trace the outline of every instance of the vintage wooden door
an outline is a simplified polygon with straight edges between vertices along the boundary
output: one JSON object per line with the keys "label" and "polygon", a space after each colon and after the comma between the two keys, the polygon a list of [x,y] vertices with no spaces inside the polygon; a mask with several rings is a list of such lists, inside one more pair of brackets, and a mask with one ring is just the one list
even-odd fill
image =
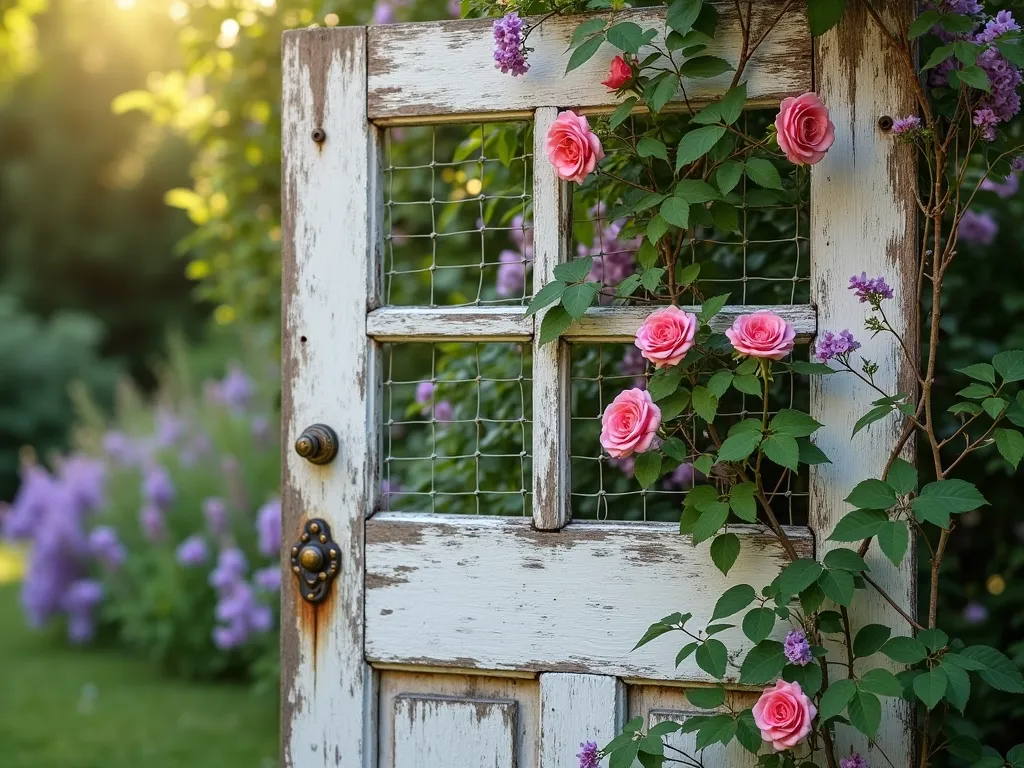
{"label": "vintage wooden door", "polygon": [[[570,768],[583,740],[608,741],[628,716],[642,715],[649,723],[688,716],[684,687],[709,682],[692,657],[675,667],[673,646],[656,642],[630,652],[648,623],[677,610],[706,622],[719,593],[735,582],[768,583],[782,563],[782,552],[756,527],[743,528],[743,559],[727,579],[714,569],[706,546],[694,548],[672,522],[573,520],[570,468],[570,355],[577,344],[628,343],[647,309],[597,307],[553,344],[540,347],[524,306],[470,301],[463,307],[389,304],[384,290],[386,233],[384,134],[389,127],[503,120],[533,120],[533,290],[550,280],[555,265],[571,257],[571,192],[542,157],[544,131],[562,107],[600,114],[614,108],[614,99],[601,84],[611,53],[563,77],[566,44],[577,20],[555,18],[531,36],[531,72],[515,80],[492,69],[490,21],[458,21],[378,27],[306,29],[285,34],[283,124],[284,435],[283,760],[291,768],[342,766],[353,768]],[[748,70],[749,93],[768,108],[785,96],[815,89],[832,111],[838,140],[825,161],[813,168],[809,231],[797,236],[811,256],[803,278],[810,301],[775,306],[808,341],[818,328],[860,327],[862,314],[845,286],[852,272],[883,273],[899,286],[914,280],[913,161],[878,126],[879,117],[911,113],[911,95],[887,76],[883,43],[854,7],[838,29],[812,44],[802,12],[789,9]],[[533,457],[521,494],[530,497],[531,517],[447,514],[383,510],[381,467],[389,457],[384,438],[385,344],[518,343],[532,356],[532,377],[518,381],[532,401],[532,435],[523,452]],[[812,413],[826,425],[816,440],[835,463],[815,468],[809,479],[809,523],[791,532],[803,551],[822,555],[851,484],[878,471],[897,437],[891,424],[879,422],[850,440],[852,424],[872,398],[843,377],[829,377],[810,392]],[[292,572],[292,547],[312,519],[326,520],[337,548],[338,575],[323,603],[307,603]],[[297,455],[291,443],[314,422],[330,425],[340,440],[334,462],[318,466]],[[910,763],[905,710],[890,698],[879,741],[898,766]],[[913,609],[912,563],[897,571],[882,559],[873,559],[874,574],[906,609]],[[896,387],[906,375],[900,356],[881,339],[867,342],[882,387]],[[719,55],[735,58],[729,39],[740,34],[733,3],[722,1]],[[871,595],[858,598],[855,621],[890,623],[890,609]],[[754,763],[736,744],[704,755],[706,766],[740,766]],[[696,83],[689,97],[699,102],[722,92],[723,80]],[[893,320],[902,329],[917,321],[909,304]],[[739,629],[728,632],[729,649],[748,647]],[[750,307],[736,303],[720,315],[722,325]],[[759,3],[767,14],[801,4]],[[649,21],[664,10],[628,11]]]}

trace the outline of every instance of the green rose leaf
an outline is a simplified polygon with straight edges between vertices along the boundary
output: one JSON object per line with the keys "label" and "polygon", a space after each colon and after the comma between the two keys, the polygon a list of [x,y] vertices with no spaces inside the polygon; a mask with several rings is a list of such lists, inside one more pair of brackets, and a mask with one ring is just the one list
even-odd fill
{"label": "green rose leaf", "polygon": [[739,537],[731,532],[716,537],[712,543],[710,549],[712,560],[719,570],[726,576],[735,563],[739,555],[741,546]]}
{"label": "green rose leaf", "polygon": [[756,599],[756,593],[751,585],[741,584],[733,587],[726,591],[718,600],[712,615],[711,621],[733,615],[744,609]]}
{"label": "green rose leaf", "polygon": [[773,640],[764,640],[751,648],[747,654],[741,666],[740,679],[741,683],[753,685],[762,685],[770,682],[779,677],[786,663],[786,659],[782,644]]}

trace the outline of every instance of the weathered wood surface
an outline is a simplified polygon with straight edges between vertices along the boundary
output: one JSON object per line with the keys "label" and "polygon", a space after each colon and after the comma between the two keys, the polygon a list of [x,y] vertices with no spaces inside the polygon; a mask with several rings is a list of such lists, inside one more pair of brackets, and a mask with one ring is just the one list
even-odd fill
{"label": "weathered wood surface", "polygon": [[[530,341],[536,328],[533,317],[527,317],[524,307],[441,307],[433,308],[389,306],[373,310],[367,317],[367,333],[379,342],[481,341]],[[604,342],[611,343],[630,343],[645,318],[658,307],[650,306],[602,306],[589,308],[583,318],[571,325],[563,335],[563,339],[576,343]],[[816,308],[811,305],[768,305],[746,306],[732,305],[724,308],[711,322],[711,327],[720,332],[730,327],[738,315],[751,313],[761,309],[770,309],[793,325],[800,339],[807,341],[817,330]],[[699,312],[699,307],[684,307],[687,312]]]}
{"label": "weathered wood surface", "polygon": [[483,768],[516,768],[517,706],[515,700],[457,699],[433,696],[407,695],[398,697],[394,703],[394,768],[436,768],[443,765],[462,766],[479,766]]}
{"label": "weathered wood surface", "polygon": [[[646,625],[676,611],[693,613],[695,626],[704,626],[723,590],[741,582],[763,587],[776,575],[786,558],[772,537],[747,526],[730,526],[744,542],[741,558],[728,577],[722,577],[711,561],[708,544],[695,547],[670,523],[572,523],[558,532],[536,531],[528,519],[381,512],[367,521],[366,654],[371,661],[476,668],[609,674],[637,679],[710,681],[692,658],[675,668],[676,638],[659,639],[631,653]],[[739,628],[725,631],[720,637],[732,651],[750,647]],[[791,532],[801,553],[809,557],[813,549],[808,530],[796,528]]]}
{"label": "weathered wood surface", "polygon": [[[443,735],[451,750],[430,762],[410,763],[425,768],[472,768],[494,764],[478,760],[480,743],[494,745],[497,732],[503,738],[507,731],[490,717],[497,703],[503,713],[515,718],[513,735],[515,768],[537,768],[540,729],[538,712],[539,684],[536,679],[514,679],[475,675],[385,671],[380,674],[379,723],[379,768],[408,768],[407,760],[417,758],[409,753],[422,742],[425,749],[434,749],[437,741],[435,733],[439,718],[416,725],[409,718],[429,720],[429,706],[413,702],[451,703],[453,708],[448,712],[453,728]],[[475,716],[477,703],[482,704],[484,733],[480,735]],[[467,722],[458,717],[473,706],[472,718]]]}
{"label": "weathered wood surface", "polygon": [[[600,82],[606,79],[611,59],[618,51],[606,44],[588,63],[565,75],[569,55],[567,48],[573,32],[585,16],[549,18],[528,38],[530,70],[521,78],[503,74],[494,67],[492,19],[447,21],[371,27],[369,33],[369,116],[381,122],[443,122],[474,117],[527,119],[537,107],[554,106],[596,112],[613,110],[619,100]],[[748,97],[761,104],[777,104],[782,98],[811,89],[811,42],[804,3],[799,1],[792,4],[747,65]],[[713,0],[719,12],[719,30],[707,53],[737,62],[743,35],[734,3],[729,0]],[[692,103],[704,102],[723,94],[731,81],[731,72],[714,78],[684,80],[685,96]],[[614,19],[664,29],[664,7],[621,12]],[[782,0],[754,3],[753,36],[758,36],[784,8]],[[663,47],[663,35],[655,40]]]}
{"label": "weathered wood surface", "polygon": [[[378,360],[365,331],[366,308],[376,302],[380,256],[376,251],[378,184],[376,131],[366,118],[366,40],[364,28],[289,31],[284,37],[283,156],[283,454],[282,705],[282,763],[288,768],[342,765],[361,768],[376,768],[373,713],[374,675],[363,659],[364,518],[372,510],[378,481],[375,431],[378,390]],[[341,571],[326,601],[314,607],[299,599],[287,552],[310,516],[327,520],[341,552]],[[323,467],[304,462],[290,445],[309,423],[329,423],[337,431],[341,447],[336,461]],[[315,127],[325,129],[327,138],[319,145],[310,138]]]}
{"label": "weathered wood surface", "polygon": [[[537,332],[534,341],[532,365],[533,397],[534,402],[532,435],[533,517],[535,526],[541,530],[558,530],[570,519],[570,485],[569,425],[571,413],[570,382],[570,345],[560,339],[542,346]],[[558,177],[552,164],[544,160],[534,166],[534,246],[533,287],[534,295],[553,279],[556,266],[568,259],[572,237],[572,195],[570,185]],[[557,107],[546,106],[536,110],[533,156],[544,158],[547,131],[558,115]],[[548,307],[536,315],[536,328],[540,329]]]}
{"label": "weathered wood surface", "polygon": [[579,768],[578,755],[582,742],[593,741],[602,747],[618,734],[626,719],[626,686],[616,678],[608,676],[555,673],[540,674],[540,696],[541,730],[540,765],[544,768]]}
{"label": "weathered wood surface", "polygon": [[[897,330],[917,338],[915,192],[917,183],[914,151],[877,127],[879,117],[917,114],[910,83],[901,78],[877,29],[858,3],[850,5],[839,27],[818,40],[815,50],[816,87],[836,126],[836,141],[823,161],[812,168],[811,211],[811,288],[821,331],[851,329],[864,346],[860,352],[880,365],[874,381],[886,392],[913,392],[914,370],[902,357],[898,344],[886,333],[873,337],[862,329],[868,310],[847,288],[850,275],[864,271],[870,276],[883,275],[896,293],[886,315]],[[815,377],[812,383],[811,414],[825,425],[815,436],[815,442],[833,461],[810,468],[811,522],[822,557],[832,545],[826,540],[836,524],[851,507],[843,501],[858,481],[879,476],[899,435],[895,417],[876,422],[851,439],[852,427],[880,395],[850,376]],[[912,765],[912,709],[900,699],[883,698],[882,725],[878,736],[879,752],[851,729],[838,728],[838,752],[846,756],[852,744],[874,765]],[[915,610],[915,570],[912,548],[901,569],[894,568],[875,545],[866,557],[874,577],[909,613]],[[876,593],[859,592],[850,611],[855,627],[877,622],[905,634],[910,628]],[[915,7],[910,0],[894,0],[884,6],[904,29]]]}

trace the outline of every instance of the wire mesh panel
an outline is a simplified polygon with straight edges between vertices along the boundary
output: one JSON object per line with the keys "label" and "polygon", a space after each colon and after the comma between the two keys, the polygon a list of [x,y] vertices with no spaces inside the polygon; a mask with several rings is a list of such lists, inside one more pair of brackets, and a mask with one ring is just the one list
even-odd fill
{"label": "wire mesh panel", "polygon": [[[602,449],[600,438],[603,411],[621,391],[634,388],[646,389],[653,370],[632,344],[572,345],[571,481],[573,518],[582,519],[678,522],[684,495],[695,486],[726,481],[715,467],[707,477],[692,466],[700,455],[714,450],[729,426],[743,419],[763,417],[762,399],[732,389],[721,396],[716,423],[718,431],[712,433],[704,422],[691,415],[679,423],[670,403],[659,403],[664,416],[674,419],[669,437],[681,438],[686,455],[664,458],[666,471],[656,485],[644,490],[633,475],[634,456],[614,458]],[[762,467],[775,516],[784,524],[805,525],[808,518],[807,469],[803,465],[799,474],[785,473],[767,461]],[[769,419],[781,406],[806,410],[809,394],[806,378],[779,370],[775,372],[771,387]],[[796,359],[807,359],[807,347],[798,347],[793,354]]]}
{"label": "wire mesh panel", "polygon": [[529,345],[448,343],[385,345],[384,354],[382,506],[385,510],[497,515],[531,515],[531,362]]}
{"label": "wire mesh panel", "polygon": [[[674,291],[683,304],[700,303],[684,288],[693,272],[690,265],[699,265],[699,286],[704,297],[728,293],[730,305],[777,304],[800,304],[809,302],[809,208],[805,189],[780,190],[760,188],[742,175],[726,199],[739,205],[737,216],[730,206],[718,206],[714,197],[689,207],[691,229],[674,256],[674,272],[657,291],[635,290],[627,301],[633,304],[669,304],[669,291]],[[638,195],[649,181],[639,176],[628,179],[627,151],[650,126],[647,118],[631,117],[605,145],[607,156],[598,173],[574,189],[574,220],[575,258],[594,257],[589,278],[602,283],[601,302],[608,304],[616,297],[616,288],[635,270],[644,230],[630,228],[621,212],[623,192]],[[764,136],[775,112],[755,111],[744,113],[738,128],[748,136]],[[662,116],[663,134],[671,135],[684,118]]]}
{"label": "wire mesh panel", "polygon": [[529,275],[533,259],[533,237],[530,213],[532,194],[532,128],[530,123],[491,124],[388,128],[385,137],[385,270],[384,303],[396,305],[451,306],[526,304],[531,294]]}

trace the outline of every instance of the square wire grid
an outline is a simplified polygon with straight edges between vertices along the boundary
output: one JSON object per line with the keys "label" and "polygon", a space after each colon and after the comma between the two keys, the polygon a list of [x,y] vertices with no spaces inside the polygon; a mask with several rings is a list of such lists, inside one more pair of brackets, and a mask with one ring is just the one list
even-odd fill
{"label": "square wire grid", "polygon": [[515,343],[446,343],[442,344],[388,344],[384,348],[385,374],[383,397],[382,508],[388,511],[532,516],[531,502],[532,388],[530,347]]}
{"label": "square wire grid", "polygon": [[[700,217],[704,223],[694,226],[676,261],[677,274],[690,264],[701,264],[699,284],[705,297],[729,293],[729,305],[796,304],[809,303],[810,262],[809,257],[809,207],[805,201],[788,202],[775,191],[759,188],[743,176],[733,193],[740,198],[738,231],[726,231],[716,226],[708,208],[691,206],[691,221]],[[609,199],[614,181],[599,171],[582,184],[574,186],[574,222],[575,258],[594,257],[589,279],[602,282],[601,303],[611,303],[619,283],[634,271],[643,236],[624,229],[625,220],[610,218],[620,201]],[[746,112],[740,120],[747,135],[761,135],[774,115],[762,110]],[[620,130],[631,129],[632,142],[647,128],[646,117],[630,117]],[[628,302],[632,304],[668,304],[667,298],[656,298],[640,290]],[[609,139],[605,144],[606,156],[613,158],[626,152],[623,140]],[[694,303],[688,295],[680,303]]]}
{"label": "square wire grid", "polygon": [[[685,494],[697,484],[722,483],[721,477],[706,477],[693,468],[692,463],[701,453],[714,449],[715,444],[705,425],[691,414],[685,421],[665,420],[676,426],[671,432],[687,445],[689,455],[648,490],[643,489],[633,475],[634,457],[613,459],[603,450],[599,439],[603,411],[621,391],[633,388],[645,389],[653,369],[634,346],[624,344],[573,345],[571,349],[571,379],[572,407],[570,444],[572,513],[574,518],[627,521],[678,522]],[[799,474],[785,473],[767,461],[763,471],[774,513],[781,523],[791,525],[806,525],[808,513],[807,467],[802,464]],[[809,395],[807,378],[777,371],[772,384],[769,418],[781,407],[806,409]],[[732,424],[743,419],[762,416],[762,400],[730,389],[721,400],[716,426],[722,439]],[[807,359],[807,346],[797,346],[793,359]]]}
{"label": "square wire grid", "polygon": [[532,201],[532,123],[492,123],[488,124],[388,128],[385,135],[385,304],[398,305],[445,306],[526,305],[532,293],[529,275],[533,262]]}

